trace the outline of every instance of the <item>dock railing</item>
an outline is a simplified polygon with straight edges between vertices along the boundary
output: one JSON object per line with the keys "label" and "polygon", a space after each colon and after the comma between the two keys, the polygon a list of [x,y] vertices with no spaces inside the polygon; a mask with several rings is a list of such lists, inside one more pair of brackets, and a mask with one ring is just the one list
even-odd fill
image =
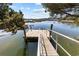
{"label": "dock railing", "polygon": [[52,36],[50,36],[53,43],[51,44],[54,45],[55,48],[59,55],[68,56],[75,55],[79,55],[79,41],[75,39],[69,37],[60,33],[53,30],[49,30],[52,34],[50,35]]}
{"label": "dock railing", "polygon": [[38,45],[37,52],[37,56],[40,56],[40,35],[38,38]]}
{"label": "dock railing", "polygon": [[[54,45],[54,47],[58,53],[59,55],[64,56],[79,56],[79,40],[77,40],[68,36],[62,34],[53,30],[51,30],[45,29],[51,32],[51,37],[50,35],[52,45]],[[41,45],[39,40],[38,42],[38,47],[39,45],[38,50],[38,51],[37,55],[40,56],[40,49],[39,49]],[[39,39],[41,39],[41,34],[40,37]],[[42,28],[41,30],[43,30]],[[73,32],[73,34],[74,34],[74,33]],[[53,42],[53,43],[52,44],[52,42]],[[43,52],[42,51],[42,53],[43,53]]]}

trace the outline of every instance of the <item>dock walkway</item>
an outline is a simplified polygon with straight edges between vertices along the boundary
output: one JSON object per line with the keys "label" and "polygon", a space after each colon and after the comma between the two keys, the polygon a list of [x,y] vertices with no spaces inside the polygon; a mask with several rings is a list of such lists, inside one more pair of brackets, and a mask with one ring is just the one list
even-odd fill
{"label": "dock walkway", "polygon": [[[58,54],[55,49],[52,45],[49,39],[47,39],[51,36],[50,35],[48,30],[29,30],[26,34],[26,36],[27,38],[31,38],[38,37],[37,41],[38,39],[38,46],[37,55],[40,56],[58,56]],[[29,40],[30,39],[28,39],[28,40]],[[32,40],[33,40],[33,39],[32,38]]]}

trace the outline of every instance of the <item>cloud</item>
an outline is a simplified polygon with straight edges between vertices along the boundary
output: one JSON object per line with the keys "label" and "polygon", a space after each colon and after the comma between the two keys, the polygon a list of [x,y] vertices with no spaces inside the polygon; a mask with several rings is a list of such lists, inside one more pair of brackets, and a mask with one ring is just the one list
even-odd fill
{"label": "cloud", "polygon": [[18,8],[16,6],[12,5],[9,7],[14,8]]}
{"label": "cloud", "polygon": [[25,9],[30,10],[30,8],[28,7]]}
{"label": "cloud", "polygon": [[19,7],[18,7],[14,5],[9,6],[14,9],[26,10],[30,10],[30,7],[21,7],[23,6]]}
{"label": "cloud", "polygon": [[23,7],[19,8],[22,10],[25,8]]}
{"label": "cloud", "polygon": [[30,8],[28,7],[24,8],[26,7],[22,7],[19,9],[24,10],[30,10]]}
{"label": "cloud", "polygon": [[24,15],[24,18],[28,18],[29,19],[34,18],[32,19],[38,18],[36,19],[41,18],[48,18],[50,16],[46,14],[38,14],[40,15],[36,14],[30,14],[28,15]]}
{"label": "cloud", "polygon": [[24,14],[24,18],[34,18],[32,19],[39,18],[48,18],[49,17],[49,13],[39,12],[41,13],[28,13]]}
{"label": "cloud", "polygon": [[34,9],[33,12],[35,13],[44,12],[46,10],[43,8],[39,8],[41,9]]}
{"label": "cloud", "polygon": [[41,5],[41,3],[35,3],[35,5]]}

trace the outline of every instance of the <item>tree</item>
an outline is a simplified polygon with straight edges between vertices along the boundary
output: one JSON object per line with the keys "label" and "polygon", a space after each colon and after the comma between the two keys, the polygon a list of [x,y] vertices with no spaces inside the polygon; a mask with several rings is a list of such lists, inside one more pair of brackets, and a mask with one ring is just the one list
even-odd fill
{"label": "tree", "polygon": [[4,26],[4,29],[6,29],[6,24],[5,24],[7,19],[9,18],[9,5],[12,5],[9,3],[0,3],[0,19],[2,22]]}
{"label": "tree", "polygon": [[[49,11],[51,16],[54,14],[61,14],[61,15],[65,14],[69,16],[72,16],[79,17],[79,13],[78,15],[76,14],[72,14],[68,12],[74,11],[74,12],[78,11],[79,10],[79,4],[77,3],[42,3],[43,7],[48,11]],[[77,10],[77,9],[78,9],[78,10]]]}
{"label": "tree", "polygon": [[24,25],[25,23],[23,19],[23,12],[22,14],[21,10],[18,12],[15,11],[8,6],[12,4],[2,3],[0,5],[0,19],[3,23],[5,26],[5,30],[7,31],[11,31],[12,33],[16,33],[18,29],[23,29],[24,31],[25,39],[26,37],[25,26]]}
{"label": "tree", "polygon": [[23,19],[23,15],[20,9],[19,12],[21,15],[21,19],[22,23],[21,21],[20,24],[22,27],[22,28],[24,31],[25,38],[26,38],[26,34],[25,27],[24,23],[25,23]]}

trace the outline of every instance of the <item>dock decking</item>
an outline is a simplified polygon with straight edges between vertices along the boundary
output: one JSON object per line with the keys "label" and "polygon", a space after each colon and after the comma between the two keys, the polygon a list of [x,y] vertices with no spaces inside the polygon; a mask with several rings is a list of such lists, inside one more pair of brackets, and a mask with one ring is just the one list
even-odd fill
{"label": "dock decking", "polygon": [[[38,39],[38,48],[37,55],[40,56],[58,56],[58,54],[55,49],[52,45],[49,39],[47,38],[50,37],[50,34],[48,30],[29,30],[26,34],[27,39],[28,38],[29,38],[33,37],[31,38],[36,37],[38,37],[37,41]],[[28,39],[28,40],[29,40],[30,39]],[[32,39],[32,40],[33,40],[34,39]]]}

